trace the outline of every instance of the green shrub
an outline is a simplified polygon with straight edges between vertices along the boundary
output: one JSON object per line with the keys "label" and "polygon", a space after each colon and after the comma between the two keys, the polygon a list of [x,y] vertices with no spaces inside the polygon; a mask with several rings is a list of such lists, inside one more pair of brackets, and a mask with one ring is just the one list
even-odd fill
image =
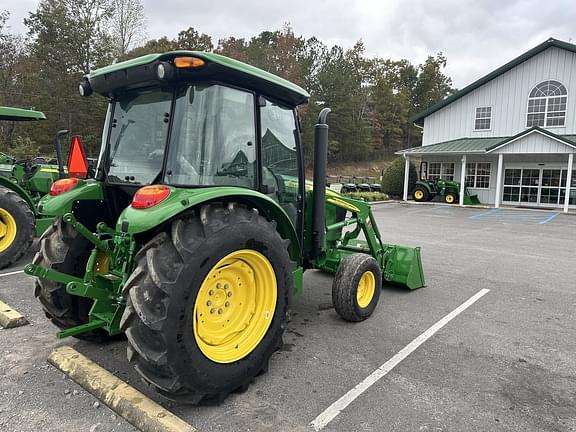
{"label": "green shrub", "polygon": [[[402,196],[403,192],[404,176],[404,170],[405,162],[404,158],[396,158],[383,174],[382,185],[382,192],[383,192],[391,196],[397,197]],[[413,163],[411,161],[409,167],[409,180],[408,191],[410,192],[414,187],[418,177],[416,169]]]}
{"label": "green shrub", "polygon": [[343,194],[344,196],[354,199],[368,202],[379,201],[383,201],[388,199],[388,196],[386,194],[379,192],[351,192]]}

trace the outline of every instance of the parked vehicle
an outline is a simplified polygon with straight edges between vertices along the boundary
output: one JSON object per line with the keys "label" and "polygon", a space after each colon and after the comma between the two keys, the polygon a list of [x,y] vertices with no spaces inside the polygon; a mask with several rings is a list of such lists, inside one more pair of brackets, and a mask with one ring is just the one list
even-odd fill
{"label": "parked vehicle", "polygon": [[230,392],[245,388],[259,374],[267,370],[271,354],[280,346],[292,297],[303,294],[303,271],[311,268],[335,274],[331,297],[337,313],[347,321],[363,321],[374,312],[383,282],[414,288],[425,286],[419,248],[383,243],[369,205],[326,189],[326,168],[328,139],[327,108],[322,110],[315,127],[314,186],[306,188],[299,137],[296,106],[307,102],[309,93],[292,83],[244,63],[212,53],[180,51],[141,57],[93,71],[80,85],[83,96],[97,93],[110,99],[104,145],[95,180],[65,179],[53,183],[51,193],[40,200],[41,215],[56,219],[42,237],[42,249],[24,271],[37,277],[35,292],[48,316],[61,330],[59,335],[99,340],[125,333],[128,340],[128,358],[142,377],[166,397],[181,402],[220,401]]}

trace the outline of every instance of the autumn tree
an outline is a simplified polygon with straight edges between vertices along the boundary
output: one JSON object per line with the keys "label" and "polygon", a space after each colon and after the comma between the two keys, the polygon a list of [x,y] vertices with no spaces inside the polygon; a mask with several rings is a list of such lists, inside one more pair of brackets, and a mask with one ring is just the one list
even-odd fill
{"label": "autumn tree", "polygon": [[116,58],[120,58],[124,56],[133,45],[142,41],[145,36],[145,32],[144,28],[146,20],[143,6],[140,0],[116,0],[114,3],[114,13],[111,20],[113,42]]}

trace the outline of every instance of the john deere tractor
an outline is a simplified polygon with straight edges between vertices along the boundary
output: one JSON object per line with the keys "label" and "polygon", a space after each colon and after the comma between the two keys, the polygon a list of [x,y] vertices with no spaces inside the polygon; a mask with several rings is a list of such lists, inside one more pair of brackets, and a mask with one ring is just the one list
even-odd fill
{"label": "john deere tractor", "polygon": [[[413,201],[421,202],[433,200],[436,196],[440,196],[447,204],[459,203],[460,182],[438,178],[434,180],[428,180],[428,165],[426,161],[420,163],[420,178],[416,183],[412,192]],[[468,205],[481,204],[477,195],[470,195],[466,186],[464,189],[464,205]]]}
{"label": "john deere tractor", "polygon": [[300,125],[296,107],[307,102],[309,94],[297,85],[249,65],[213,53],[178,51],[148,55],[99,69],[86,76],[79,88],[84,97],[96,92],[110,101],[95,179],[70,178],[54,182],[51,193],[41,200],[37,209],[43,217],[55,217],[55,223],[42,235],[40,251],[24,271],[36,277],[35,292],[49,318],[60,328],[59,337],[71,336],[99,341],[125,333],[128,343],[128,358],[141,376],[163,395],[175,401],[193,403],[219,401],[232,391],[246,388],[256,376],[267,370],[271,354],[281,345],[291,300],[303,294],[303,272],[311,268],[335,274],[332,293],[335,309],[346,321],[359,322],[371,316],[378,302],[382,283],[400,284],[412,289],[425,286],[419,249],[383,243],[369,206],[326,189],[327,123],[328,108],[321,112],[315,130],[315,167],[313,184],[305,182]]}
{"label": "john deere tractor", "polygon": [[[37,218],[36,206],[42,196],[48,193],[53,182],[61,177],[58,165],[36,158],[21,160],[0,152],[0,269],[7,267],[16,261],[30,248],[35,235],[41,235],[52,222],[52,218]],[[8,107],[0,107],[0,121],[38,121],[46,118],[42,112],[32,110]],[[66,131],[62,131],[56,139],[61,135]]]}

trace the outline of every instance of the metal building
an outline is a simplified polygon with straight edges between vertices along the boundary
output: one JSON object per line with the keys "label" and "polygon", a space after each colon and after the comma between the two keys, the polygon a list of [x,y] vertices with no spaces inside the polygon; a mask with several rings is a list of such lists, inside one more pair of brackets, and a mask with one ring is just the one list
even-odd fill
{"label": "metal building", "polygon": [[[563,208],[565,212],[576,207],[576,169],[572,169],[576,148],[576,45],[553,39],[549,39],[412,118],[414,124],[423,128],[423,146],[398,151],[407,161],[415,157],[428,162],[428,179],[443,178],[459,181],[484,204]],[[409,192],[406,177],[404,195],[406,201]]]}

